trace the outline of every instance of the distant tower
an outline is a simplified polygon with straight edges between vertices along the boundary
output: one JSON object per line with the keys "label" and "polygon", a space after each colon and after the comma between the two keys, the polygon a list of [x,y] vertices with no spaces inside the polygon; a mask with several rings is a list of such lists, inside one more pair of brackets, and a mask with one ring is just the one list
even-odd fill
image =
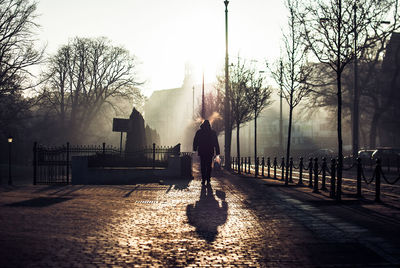
{"label": "distant tower", "polygon": [[194,68],[192,64],[188,61],[185,64],[185,75],[183,83],[182,88],[186,88],[191,89],[194,83],[194,77],[193,79],[194,73]]}

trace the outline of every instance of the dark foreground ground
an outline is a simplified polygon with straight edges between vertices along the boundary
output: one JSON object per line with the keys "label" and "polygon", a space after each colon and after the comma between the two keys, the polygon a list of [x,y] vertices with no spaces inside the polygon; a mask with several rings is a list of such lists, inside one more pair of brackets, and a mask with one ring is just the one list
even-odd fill
{"label": "dark foreground ground", "polygon": [[202,187],[195,170],[195,179],[189,182],[179,181],[166,181],[162,183],[118,186],[0,186],[0,267],[84,267],[181,266],[190,267],[194,266],[291,267],[400,267],[400,209],[387,203],[377,204],[369,201],[345,200],[339,204],[323,196],[312,194],[308,188],[292,187],[288,188],[275,181],[234,176],[226,173],[212,178],[212,187]]}

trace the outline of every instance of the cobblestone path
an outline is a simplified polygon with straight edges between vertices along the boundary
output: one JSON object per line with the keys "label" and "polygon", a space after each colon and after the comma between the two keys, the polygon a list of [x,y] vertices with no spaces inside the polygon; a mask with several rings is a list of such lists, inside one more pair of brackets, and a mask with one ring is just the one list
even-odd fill
{"label": "cobblestone path", "polygon": [[212,187],[203,187],[197,179],[187,182],[166,182],[159,184],[150,184],[115,186],[29,186],[0,189],[0,267],[108,267],[159,266],[182,267],[202,266],[281,267],[293,267],[372,266],[395,267],[400,264],[399,239],[388,240],[378,236],[369,230],[347,222],[326,212],[321,208],[300,201],[274,185],[267,185],[265,181],[226,175],[212,178]]}

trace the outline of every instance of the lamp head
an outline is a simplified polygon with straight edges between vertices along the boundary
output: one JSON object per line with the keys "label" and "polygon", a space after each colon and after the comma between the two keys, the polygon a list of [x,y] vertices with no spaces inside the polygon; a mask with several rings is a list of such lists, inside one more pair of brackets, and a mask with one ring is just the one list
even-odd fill
{"label": "lamp head", "polygon": [[13,141],[13,137],[11,136],[9,136],[7,140],[8,140],[8,143],[12,143]]}

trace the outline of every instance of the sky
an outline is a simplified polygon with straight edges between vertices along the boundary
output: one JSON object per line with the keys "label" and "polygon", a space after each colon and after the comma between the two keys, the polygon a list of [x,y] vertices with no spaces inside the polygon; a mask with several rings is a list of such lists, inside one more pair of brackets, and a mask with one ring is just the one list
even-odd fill
{"label": "sky", "polygon": [[[225,53],[225,6],[223,0],[63,0],[38,0],[38,22],[41,26],[38,32],[40,42],[47,45],[46,52],[50,55],[54,54],[60,46],[67,44],[70,39],[76,37],[95,37],[104,36],[112,40],[114,45],[122,46],[129,50],[136,58],[138,63],[138,79],[145,82],[143,89],[144,94],[148,96],[155,90],[181,87],[184,77],[185,63],[189,62],[194,68],[196,82],[200,84],[202,70],[204,70],[205,82],[210,83],[214,82],[217,74],[223,72]],[[255,60],[259,63],[272,62],[278,58],[280,53],[282,30],[286,22],[286,10],[284,6],[284,0],[230,0],[228,7],[229,54],[231,61],[239,55],[250,60]]]}

